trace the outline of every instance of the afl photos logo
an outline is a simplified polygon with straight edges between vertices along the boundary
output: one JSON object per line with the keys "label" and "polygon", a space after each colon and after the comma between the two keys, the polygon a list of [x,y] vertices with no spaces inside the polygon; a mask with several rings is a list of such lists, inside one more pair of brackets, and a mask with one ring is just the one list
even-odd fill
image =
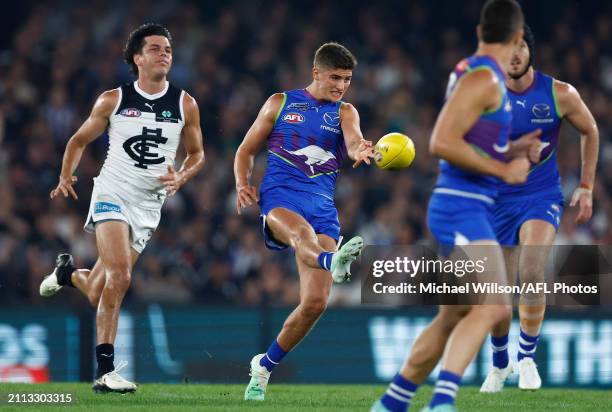
{"label": "afl photos logo", "polygon": [[159,144],[165,144],[169,140],[161,135],[163,129],[150,129],[146,127],[143,127],[142,134],[129,138],[124,142],[123,147],[129,157],[137,162],[133,166],[144,169],[148,169],[147,165],[162,164],[166,158],[155,153],[150,152],[150,149],[159,147]]}
{"label": "afl photos logo", "polygon": [[297,113],[288,113],[283,116],[283,121],[287,122],[288,123],[302,123],[305,121],[305,117],[301,114]]}

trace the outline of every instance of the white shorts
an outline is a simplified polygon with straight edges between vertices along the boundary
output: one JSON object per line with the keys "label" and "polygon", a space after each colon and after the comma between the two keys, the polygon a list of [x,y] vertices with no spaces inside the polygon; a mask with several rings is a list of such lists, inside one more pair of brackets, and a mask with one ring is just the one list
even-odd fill
{"label": "white shorts", "polygon": [[[147,208],[143,208],[139,205],[125,201],[126,196],[122,196],[121,191],[125,188],[118,184],[110,184],[104,179],[99,178],[94,178],[94,187],[92,193],[88,216],[84,228],[86,232],[95,233],[95,224],[105,221],[112,220],[120,220],[125,222],[129,225],[131,246],[137,253],[142,253],[147,243],[156,229],[160,221],[161,215],[161,210],[164,199],[160,199],[159,207],[154,209]],[[146,203],[151,206],[151,201]]]}

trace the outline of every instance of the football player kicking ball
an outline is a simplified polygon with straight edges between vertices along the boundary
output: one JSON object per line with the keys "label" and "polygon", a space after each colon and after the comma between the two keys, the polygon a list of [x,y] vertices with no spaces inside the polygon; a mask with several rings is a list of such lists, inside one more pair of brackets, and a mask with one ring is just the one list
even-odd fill
{"label": "football player kicking ball", "polygon": [[[570,206],[580,205],[576,223],[581,224],[586,223],[592,215],[592,193],[598,156],[599,138],[598,131],[594,118],[574,87],[535,70],[532,65],[534,58],[534,41],[531,29],[525,25],[523,42],[513,57],[506,81],[513,112],[511,140],[517,139],[521,134],[541,129],[541,152],[531,169],[526,182],[519,185],[501,185],[493,213],[494,229],[501,246],[522,246],[510,250],[506,260],[508,271],[512,279],[517,272],[522,283],[545,282],[544,268],[559,225],[564,206],[557,160],[560,126],[564,119],[577,129],[582,137],[582,164],[580,185],[573,193]],[[521,295],[519,307],[520,331],[518,357],[519,389],[534,390],[541,388],[541,381],[534,359],[545,310],[545,295]],[[509,359],[507,346],[511,320],[510,316],[494,327],[491,333],[491,340],[493,351],[493,366],[481,388],[481,392],[498,392],[502,390],[505,380],[513,371],[513,366]]]}
{"label": "football player kicking ball", "polygon": [[[140,27],[130,34],[124,52],[125,61],[138,77],[137,81],[103,93],[98,98],[89,117],[69,141],[66,147],[58,186],[51,192],[50,197],[60,196],[77,198],[73,185],[77,179],[73,174],[87,145],[108,129],[109,139],[108,155],[98,177],[94,179],[94,185],[85,230],[95,233],[99,257],[92,269],[76,269],[69,254],[58,255],[55,271],[40,284],[40,295],[51,296],[67,285],[76,288],[86,296],[93,307],[97,308],[96,317],[97,344],[96,349],[97,368],[93,388],[97,392],[134,392],[136,385],[117,374],[122,366],[114,367],[114,346],[121,303],[130,284],[132,267],[159,224],[162,206],[166,197],[171,196],[203,167],[204,155],[198,106],[193,98],[168,82],[166,78],[172,63],[171,34],[161,25],[148,24]],[[186,157],[179,172],[173,168],[177,147],[181,138],[186,151]]]}
{"label": "football player kicking ball", "polygon": [[[300,279],[300,303],[286,320],[279,334],[265,353],[257,355],[251,361],[251,379],[245,391],[245,400],[264,400],[267,384],[272,371],[281,361],[307,334],[325,310],[332,282],[346,282],[350,277],[350,265],[361,252],[364,243],[360,237],[354,237],[336,252],[340,233],[338,214],[333,200],[338,172],[347,155],[355,161],[354,167],[363,162],[369,164],[373,153],[372,143],[363,139],[357,109],[341,100],[350,84],[356,61],[348,49],[337,43],[325,43],[317,50],[314,57],[313,81],[307,88],[273,94],[263,106],[236,153],[234,168],[236,182],[238,211],[259,201],[265,243],[269,248],[278,250],[290,247],[294,250]],[[255,156],[267,142],[268,164],[260,189],[260,200],[250,181]]]}

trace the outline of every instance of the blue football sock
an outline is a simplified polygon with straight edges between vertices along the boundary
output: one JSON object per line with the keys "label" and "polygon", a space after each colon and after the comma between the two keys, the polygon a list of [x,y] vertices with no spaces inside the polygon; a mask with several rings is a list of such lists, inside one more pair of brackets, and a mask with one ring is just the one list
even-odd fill
{"label": "blue football sock", "polygon": [[288,353],[281,348],[276,340],[271,344],[266,353],[260,360],[260,365],[266,367],[267,370],[271,372],[274,368],[284,357]]}
{"label": "blue football sock", "polygon": [[539,338],[539,334],[535,336],[531,336],[526,334],[521,328],[519,340],[519,349],[517,357],[518,361],[520,361],[526,357],[534,358],[537,345]]}
{"label": "blue football sock", "polygon": [[321,268],[329,271],[331,270],[331,266],[332,258],[334,253],[332,252],[322,252],[318,257],[318,262]]}
{"label": "blue football sock", "polygon": [[383,405],[389,410],[395,412],[405,412],[409,406],[412,399],[418,387],[418,385],[406,379],[398,373],[390,384],[387,390],[380,400]]}
{"label": "blue football sock", "polygon": [[433,408],[438,405],[443,404],[454,404],[455,399],[459,386],[462,377],[460,376],[448,371],[442,370],[440,373],[434,389],[433,397],[430,403],[430,408]]}
{"label": "blue football sock", "polygon": [[493,353],[493,366],[498,368],[503,369],[507,367],[509,363],[508,346],[508,334],[503,336],[497,337],[491,336],[491,341]]}

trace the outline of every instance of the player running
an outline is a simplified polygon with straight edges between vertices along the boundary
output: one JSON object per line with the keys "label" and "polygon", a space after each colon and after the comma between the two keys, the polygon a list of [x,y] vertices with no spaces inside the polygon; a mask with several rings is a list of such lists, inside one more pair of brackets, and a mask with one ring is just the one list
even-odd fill
{"label": "player running", "polygon": [[[313,81],[307,88],[273,94],[263,106],[236,153],[234,167],[237,195],[237,211],[259,202],[266,247],[278,250],[291,247],[295,252],[300,281],[300,303],[286,320],[281,331],[265,353],[254,356],[251,362],[251,379],[245,391],[245,400],[264,400],[267,383],[274,368],[307,334],[325,309],[332,282],[344,282],[350,278],[350,265],[361,252],[364,243],[360,237],[354,237],[336,252],[340,233],[338,217],[334,202],[334,194],[338,172],[347,155],[355,161],[353,168],[362,162],[369,164],[373,153],[372,143],[363,139],[357,109],[341,100],[350,84],[356,59],[348,49],[337,43],[325,43],[317,50],[314,57]],[[268,164],[261,186],[259,200],[256,188],[249,183],[255,156],[267,141]]]}
{"label": "player running", "polygon": [[[582,139],[582,164],[580,185],[573,193],[570,206],[580,205],[576,223],[584,225],[592,216],[592,193],[598,156],[599,136],[594,118],[574,87],[533,69],[534,51],[534,37],[529,27],[525,26],[522,44],[513,56],[510,68],[507,74],[506,84],[513,111],[511,140],[538,128],[543,130],[541,149],[537,163],[532,166],[527,181],[520,185],[501,185],[498,199],[494,208],[494,229],[500,244],[511,246],[527,246],[512,250],[507,262],[508,273],[513,277],[518,272],[521,282],[543,282],[545,277],[544,269],[547,261],[549,248],[553,243],[564,205],[557,162],[557,150],[561,123],[564,118],[581,133]],[[519,307],[520,327],[519,350],[517,357],[520,389],[535,390],[541,388],[541,381],[534,359],[545,310],[544,296],[521,296]],[[492,329],[493,366],[481,388],[481,392],[498,392],[502,390],[505,380],[513,371],[513,366],[509,359],[507,346],[512,314]]]}
{"label": "player running", "polygon": [[[130,283],[132,267],[159,224],[162,206],[166,197],[171,196],[203,167],[204,157],[198,105],[193,98],[167,81],[167,76],[172,64],[172,39],[167,29],[157,24],[145,24],[130,34],[124,52],[124,59],[138,79],[134,82],[103,93],[99,96],[89,117],[69,141],[65,150],[59,184],[50,194],[51,198],[61,195],[78,199],[73,186],[77,179],[73,174],[87,145],[108,129],[109,139],[108,155],[98,177],[94,181],[89,212],[85,226],[86,231],[95,233],[99,257],[92,270],[75,269],[71,254],[58,255],[55,271],[40,284],[40,295],[50,297],[66,285],[77,287],[97,309],[96,318],[97,345],[96,350],[97,367],[93,388],[97,392],[134,392],[137,386],[120,376],[114,366],[114,346],[121,303]],[[179,171],[175,171],[173,166],[177,147],[181,138],[186,151],[186,157]]]}
{"label": "player running", "polygon": [[[509,133],[512,117],[511,107],[506,92],[504,81],[513,52],[522,39],[523,15],[519,4],[513,0],[488,0],[483,7],[477,29],[479,43],[476,53],[460,62],[450,76],[445,104],[436,121],[430,143],[430,153],[440,158],[440,174],[428,207],[428,224],[438,243],[443,246],[488,245],[488,267],[495,281],[505,282],[505,269],[502,252],[497,242],[490,218],[490,210],[495,201],[497,189],[501,179],[510,184],[525,182],[530,162],[523,157],[531,147],[536,145],[538,132],[525,136],[512,147],[509,143]],[[385,393],[372,407],[372,411],[406,411],[419,385],[423,383],[442,357],[441,370],[427,411],[455,411],[454,402],[463,373],[478,351],[491,328],[511,312],[509,305],[472,305],[440,306],[438,314],[432,322],[415,341],[410,356]]]}

